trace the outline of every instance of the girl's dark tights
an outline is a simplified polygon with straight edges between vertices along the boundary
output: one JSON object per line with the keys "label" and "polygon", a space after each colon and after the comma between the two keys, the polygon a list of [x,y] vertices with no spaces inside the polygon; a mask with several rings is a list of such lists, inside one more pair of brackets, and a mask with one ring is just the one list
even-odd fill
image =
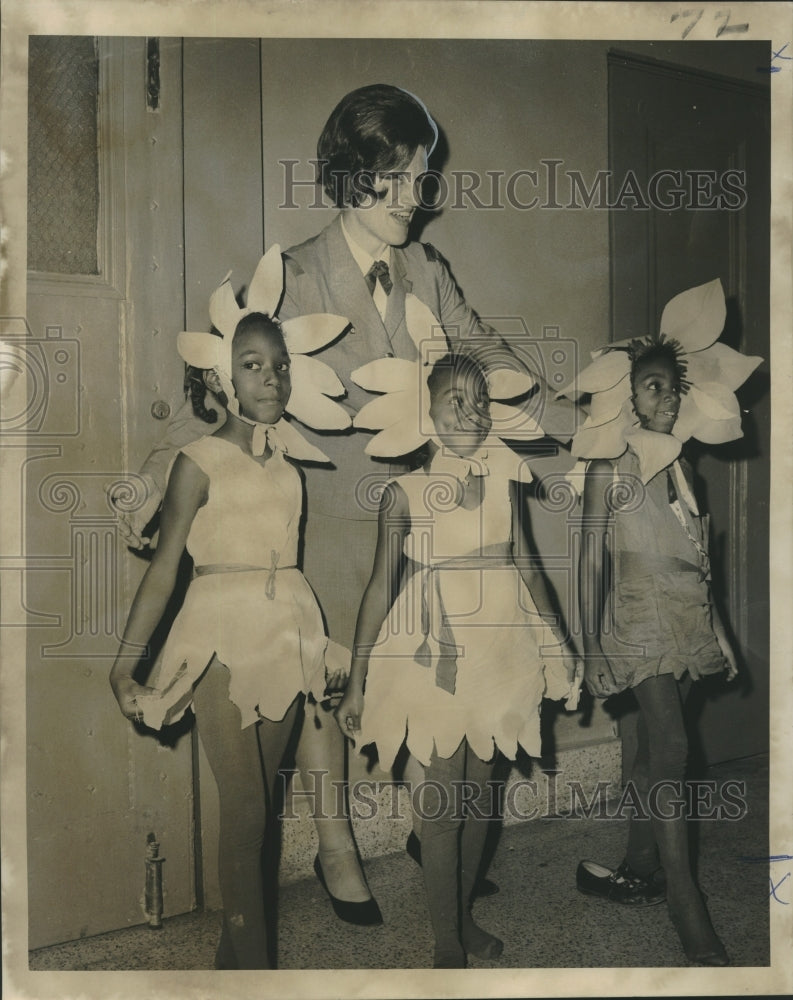
{"label": "girl's dark tights", "polygon": [[685,782],[688,749],[683,710],[683,704],[689,681],[682,689],[671,673],[646,679],[633,690],[640,707],[637,722],[637,753],[631,775],[649,820],[631,819],[627,861],[640,874],[649,874],[657,864],[658,855],[665,871],[669,912],[688,957],[692,960],[711,964],[722,964],[721,957],[726,963],[726,954],[712,927],[704,903],[694,881],[689,848],[687,796]]}
{"label": "girl's dark tights", "polygon": [[[635,744],[635,758],[628,774],[645,817],[656,811],[666,815],[684,808],[671,802],[681,797],[674,790],[684,791],[688,751],[688,741],[685,729],[683,709],[691,684],[688,675],[678,683],[670,673],[645,680],[633,690],[640,709],[623,717],[622,725],[623,738]],[[655,824],[648,818],[636,817],[630,820],[626,859],[631,868],[644,877],[651,873],[659,866],[659,855]],[[684,861],[688,866],[688,852]]]}
{"label": "girl's dark tights", "polygon": [[483,763],[470,748],[465,738],[451,758],[441,758],[433,754],[430,765],[425,769],[422,793],[413,805],[421,809],[421,827],[422,865],[426,894],[435,941],[435,967],[465,967],[466,952],[485,958],[495,958],[501,951],[501,942],[474,924],[470,911],[471,894],[482,858],[489,820],[496,814],[494,789],[488,784],[495,762]]}
{"label": "girl's dark tights", "polygon": [[219,837],[219,880],[224,913],[223,927],[216,963],[218,968],[269,969],[263,881],[262,852],[269,821],[269,805],[272,801],[276,774],[298,715],[300,699],[296,699],[280,722],[263,720],[241,729],[241,712],[229,699],[229,671],[215,658],[196,687],[194,701],[197,728],[218,788],[220,820]]}

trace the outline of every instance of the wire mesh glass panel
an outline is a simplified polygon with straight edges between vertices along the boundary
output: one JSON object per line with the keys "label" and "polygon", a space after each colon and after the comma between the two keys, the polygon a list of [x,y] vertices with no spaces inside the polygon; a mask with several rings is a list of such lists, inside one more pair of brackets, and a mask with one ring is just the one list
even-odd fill
{"label": "wire mesh glass panel", "polygon": [[99,177],[97,108],[98,104],[98,60],[95,41],[91,36],[30,36],[29,43],[28,133],[28,268],[35,271],[89,275],[98,274]]}

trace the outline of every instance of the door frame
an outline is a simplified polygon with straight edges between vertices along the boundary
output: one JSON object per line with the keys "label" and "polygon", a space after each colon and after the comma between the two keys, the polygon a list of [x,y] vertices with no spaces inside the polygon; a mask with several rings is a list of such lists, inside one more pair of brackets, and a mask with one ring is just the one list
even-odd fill
{"label": "door frame", "polygon": [[[611,210],[609,214],[610,278],[610,340],[618,340],[656,329],[662,306],[654,284],[662,256],[655,254],[655,221],[660,210],[652,206],[646,212]],[[728,512],[724,528],[727,544],[724,602],[728,628],[734,632],[739,648],[748,649],[751,630],[749,607],[751,588],[749,561],[749,517],[754,516],[749,507],[750,486],[748,460],[730,458],[727,472]],[[770,123],[770,92],[768,87],[707,71],[621,50],[611,50],[608,54],[609,135],[608,140],[609,174],[612,179],[617,176],[619,129],[615,108],[619,103],[619,93],[615,91],[614,68],[625,68],[641,73],[741,96],[756,104]],[[770,284],[770,267],[767,257],[756,264],[766,275],[764,297],[748,294],[748,265],[744,251],[750,224],[746,208],[729,213],[729,272],[727,279],[742,307],[749,302],[760,319],[752,319],[754,339],[767,337],[761,350],[752,342],[748,354],[762,353],[767,367],[770,350],[768,308]],[[629,216],[632,229],[630,236],[633,261],[641,254],[645,254],[644,282],[637,280],[629,294],[632,298],[643,297],[644,330],[632,329],[629,321],[630,313],[619,308],[620,301],[626,301],[627,274],[636,276],[638,269],[630,271],[621,262],[628,257],[629,236],[625,225]],[[726,759],[717,752],[709,754],[707,730],[709,712],[704,713],[701,729],[705,732],[702,749],[708,763]],[[749,697],[764,697],[768,684],[768,677],[758,686],[750,679]],[[739,169],[747,167],[747,143],[744,139],[733,167]],[[767,560],[764,581],[767,608],[770,588],[769,564]],[[770,199],[763,224],[770,243]],[[651,140],[649,124],[645,132],[644,149],[649,151]],[[757,752],[768,751],[768,740],[758,740]],[[642,166],[646,177],[656,165],[645,161]],[[769,142],[767,179],[770,184],[770,146]],[[767,436],[767,457],[770,452],[770,426]],[[765,628],[768,636],[769,623],[766,611]],[[765,715],[768,719],[768,701],[766,696]],[[766,659],[765,666],[768,672],[771,663]],[[647,121],[655,121],[650,112]]]}

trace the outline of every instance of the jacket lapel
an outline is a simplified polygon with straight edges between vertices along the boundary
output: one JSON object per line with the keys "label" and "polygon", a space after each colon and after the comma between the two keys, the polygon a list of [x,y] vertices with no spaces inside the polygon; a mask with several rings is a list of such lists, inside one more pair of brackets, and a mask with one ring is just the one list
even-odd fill
{"label": "jacket lapel", "polygon": [[359,267],[351,254],[341,226],[341,218],[339,215],[327,230],[328,267],[323,270],[330,287],[329,292],[333,300],[339,303],[341,313],[351,321],[352,328],[346,336],[354,338],[365,337],[368,342],[368,351],[362,344],[360,350],[375,357],[384,356],[390,352],[392,348],[383,323]]}
{"label": "jacket lapel", "polygon": [[395,248],[391,254],[391,273],[393,285],[388,300],[384,324],[395,356],[409,360],[417,360],[418,352],[407,330],[405,319],[405,294],[412,292],[412,282],[408,277],[404,257],[401,251]]}

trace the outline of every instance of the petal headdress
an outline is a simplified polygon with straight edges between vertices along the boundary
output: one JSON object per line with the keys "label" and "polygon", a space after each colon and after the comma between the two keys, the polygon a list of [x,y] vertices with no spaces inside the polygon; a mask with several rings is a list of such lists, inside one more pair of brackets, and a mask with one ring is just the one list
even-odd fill
{"label": "petal headdress", "polygon": [[[763,358],[746,356],[717,341],[723,329],[726,313],[724,294],[720,279],[681,292],[669,301],[662,312],[659,335],[612,343],[593,352],[593,362],[579,373],[576,379],[556,395],[573,397],[586,393],[591,394],[590,414],[572,440],[571,453],[580,459],[617,458],[630,446],[638,456],[642,481],[646,483],[678,457],[683,443],[692,437],[708,444],[724,443],[742,437],[740,411],[735,391],[761,362]],[[631,368],[637,350],[666,341],[674,351],[681,371],[685,373],[678,416],[670,434],[664,434],[642,428],[632,406]]]}
{"label": "petal headdress", "polygon": [[[450,345],[440,323],[429,308],[414,295],[407,294],[405,300],[406,327],[419,353],[419,361],[410,361],[394,358],[377,359],[353,371],[350,376],[354,382],[368,391],[382,394],[361,408],[353,420],[354,427],[377,431],[364,448],[371,456],[392,458],[408,455],[432,440],[439,446],[439,454],[444,452],[429,412],[431,400],[427,381],[434,363],[458,344]],[[530,375],[501,367],[485,372],[491,402],[490,413],[493,423],[493,432],[483,444],[483,451],[490,442],[502,447],[499,437],[522,440],[544,437],[543,429],[522,409],[503,401],[511,401],[528,393],[535,383]]]}
{"label": "petal headdress", "polygon": [[230,281],[230,273],[210,297],[209,308],[210,320],[221,336],[205,332],[181,332],[177,339],[177,350],[186,363],[202,369],[216,371],[228,400],[228,409],[241,419],[254,425],[253,454],[262,454],[270,431],[271,443],[298,459],[325,462],[331,461],[283,418],[272,429],[241,416],[231,377],[233,336],[241,318],[255,312],[265,314],[280,326],[291,363],[292,389],[285,411],[307,425],[320,430],[344,430],[352,423],[347,412],[331,398],[345,395],[343,385],[333,370],[323,362],[308,356],[332,341],[350,324],[347,318],[330,314],[309,314],[281,322],[277,318],[277,308],[283,292],[283,263],[279,245],[273,245],[261,259],[250,284],[245,308],[238,306]]}

